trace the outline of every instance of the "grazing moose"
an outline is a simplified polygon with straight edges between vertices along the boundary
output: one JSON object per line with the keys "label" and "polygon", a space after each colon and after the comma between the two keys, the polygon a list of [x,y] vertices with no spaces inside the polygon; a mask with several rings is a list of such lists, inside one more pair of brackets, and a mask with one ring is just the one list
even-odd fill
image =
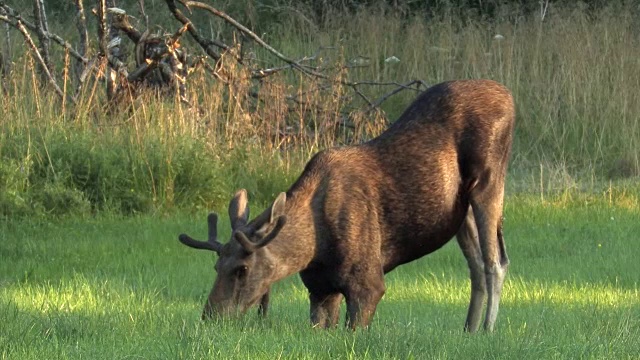
{"label": "grazing moose", "polygon": [[428,89],[380,136],[360,145],[328,149],[315,155],[306,166],[300,177],[286,193],[280,193],[270,207],[250,222],[246,190],[238,191],[230,203],[229,212],[233,233],[230,241],[224,245],[216,240],[216,214],[208,215],[209,241],[197,241],[182,233],[178,239],[188,246],[215,251],[219,256],[215,268],[218,274],[203,311],[203,318],[244,311],[259,303],[263,315],[267,310],[270,284],[297,272],[309,291],[311,320],[314,326],[331,327],[337,324],[342,297],[347,301],[347,327],[368,326],[385,289],[384,274],[405,263],[415,260],[440,248],[455,235],[470,268],[471,294],[465,330],[473,332],[479,328],[485,297],[487,305],[484,329],[492,332],[496,320],[503,283],[509,265],[502,233],[502,216],[505,178],[514,128],[514,106],[511,94],[504,86],[490,80],[463,80],[441,83]]}

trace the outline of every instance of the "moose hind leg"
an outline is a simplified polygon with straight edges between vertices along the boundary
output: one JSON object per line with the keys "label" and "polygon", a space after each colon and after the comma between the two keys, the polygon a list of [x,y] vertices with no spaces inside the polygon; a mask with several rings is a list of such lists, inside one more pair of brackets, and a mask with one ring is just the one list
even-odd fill
{"label": "moose hind leg", "polygon": [[501,225],[503,200],[504,194],[504,187],[502,181],[496,186],[490,186],[481,191],[474,191],[471,197],[471,201],[479,237],[480,248],[482,253],[486,281],[487,295],[487,309],[484,322],[484,329],[489,332],[493,330],[497,316],[502,289],[508,266],[508,261],[502,236],[502,229]]}
{"label": "moose hind leg", "polygon": [[336,326],[338,321],[340,305],[343,297],[341,293],[319,294],[310,293],[310,316],[313,327],[322,328],[328,328]]}
{"label": "moose hind leg", "polygon": [[478,235],[472,209],[469,208],[467,216],[464,221],[456,236],[459,245],[467,261],[470,273],[471,287],[471,296],[466,320],[464,330],[470,332],[474,332],[478,330],[481,320],[483,307],[486,297],[486,283],[483,260],[479,242]]}

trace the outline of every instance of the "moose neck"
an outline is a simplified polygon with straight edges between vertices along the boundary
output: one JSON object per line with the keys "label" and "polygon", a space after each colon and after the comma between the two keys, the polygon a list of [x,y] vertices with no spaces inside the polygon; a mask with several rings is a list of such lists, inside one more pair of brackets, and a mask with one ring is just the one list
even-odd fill
{"label": "moose neck", "polygon": [[306,200],[293,197],[287,200],[287,208],[285,213],[287,217],[287,222],[283,227],[278,235],[266,248],[266,249],[273,258],[276,264],[275,281],[279,280],[302,270],[307,267],[314,257],[316,248],[316,242],[315,227],[313,221],[313,215],[309,204],[305,204]]}

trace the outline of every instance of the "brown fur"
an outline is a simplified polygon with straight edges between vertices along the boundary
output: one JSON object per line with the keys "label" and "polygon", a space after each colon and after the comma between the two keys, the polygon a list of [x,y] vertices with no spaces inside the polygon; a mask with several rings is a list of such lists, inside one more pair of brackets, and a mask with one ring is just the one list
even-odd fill
{"label": "brown fur", "polygon": [[[384,292],[384,274],[401,265],[437,250],[456,235],[470,268],[472,284],[472,295],[465,329],[475,331],[479,326],[483,303],[488,292],[487,311],[484,324],[487,330],[493,330],[508,260],[502,237],[502,215],[504,184],[514,125],[514,107],[511,95],[504,86],[490,80],[463,80],[435,85],[419,96],[390,128],[378,137],[364,144],[324,150],[312,158],[299,178],[286,193],[279,196],[272,207],[248,223],[246,191],[240,190],[229,205],[234,235],[226,245],[216,244],[220,257],[216,266],[218,275],[202,317],[244,310],[261,301],[261,311],[266,312],[270,284],[298,271],[310,294],[312,324],[323,327],[333,326],[337,323],[339,305],[343,296],[347,303],[347,324],[351,327],[368,325]],[[180,235],[183,242],[194,241],[185,235]]]}

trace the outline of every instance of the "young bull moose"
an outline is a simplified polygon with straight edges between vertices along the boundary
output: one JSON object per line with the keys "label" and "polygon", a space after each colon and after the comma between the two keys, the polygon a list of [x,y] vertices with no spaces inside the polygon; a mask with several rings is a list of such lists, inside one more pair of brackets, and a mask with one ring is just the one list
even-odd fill
{"label": "young bull moose", "polygon": [[259,303],[263,315],[267,309],[270,284],[298,272],[309,291],[311,320],[314,326],[331,327],[337,323],[342,296],[347,302],[347,327],[368,326],[385,289],[384,274],[405,263],[415,260],[440,248],[455,235],[469,266],[471,282],[471,298],[464,330],[473,332],[479,328],[485,297],[488,303],[483,328],[492,332],[496,320],[503,283],[509,262],[502,234],[502,220],[504,185],[514,126],[514,104],[509,91],[497,82],[486,80],[465,80],[441,83],[428,89],[380,136],[360,145],[329,149],[316,154],[306,166],[300,177],[286,193],[281,193],[269,208],[250,222],[246,190],[236,193],[229,206],[233,235],[227,244],[216,241],[216,214],[209,215],[209,242],[197,241],[184,234],[178,238],[188,246],[215,251],[219,256],[215,268],[218,274],[203,311],[203,318],[243,311]]}

